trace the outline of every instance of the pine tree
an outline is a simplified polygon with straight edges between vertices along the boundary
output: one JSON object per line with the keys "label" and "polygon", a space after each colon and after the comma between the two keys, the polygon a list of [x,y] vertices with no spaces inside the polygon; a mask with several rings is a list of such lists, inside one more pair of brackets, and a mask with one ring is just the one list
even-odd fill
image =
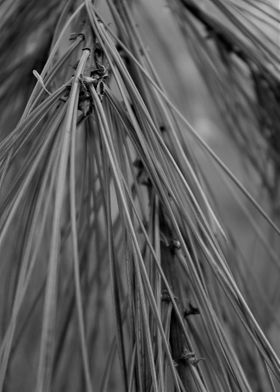
{"label": "pine tree", "polygon": [[[0,334],[0,391],[126,391],[132,392],[197,391],[201,392],[250,391],[280,391],[280,360],[270,340],[279,327],[279,258],[277,252],[280,231],[278,227],[279,165],[279,111],[280,93],[279,12],[273,4],[265,0],[166,0],[166,4],[123,0],[91,1],[4,1],[0,3],[1,125],[0,158],[0,235],[1,259]],[[141,15],[153,22],[156,35],[156,17],[165,7],[208,90],[212,105],[220,116],[220,125],[238,151],[257,188],[242,183],[210,147],[186,115],[174,103],[153,63],[157,53],[150,53],[141,30]],[[244,216],[256,241],[254,250],[243,255],[232,224],[227,220],[217,197],[217,191],[205,173],[209,163],[209,170],[219,173],[222,183]],[[159,36],[171,71],[177,68],[169,56],[169,37]]]}

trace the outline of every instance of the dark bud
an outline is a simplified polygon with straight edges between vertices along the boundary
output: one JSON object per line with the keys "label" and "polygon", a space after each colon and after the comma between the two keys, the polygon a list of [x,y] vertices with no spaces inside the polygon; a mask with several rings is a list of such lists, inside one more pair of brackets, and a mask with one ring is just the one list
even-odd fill
{"label": "dark bud", "polygon": [[191,315],[195,315],[200,314],[200,312],[198,308],[194,306],[190,303],[189,304],[189,308],[184,311],[184,318],[186,318]]}

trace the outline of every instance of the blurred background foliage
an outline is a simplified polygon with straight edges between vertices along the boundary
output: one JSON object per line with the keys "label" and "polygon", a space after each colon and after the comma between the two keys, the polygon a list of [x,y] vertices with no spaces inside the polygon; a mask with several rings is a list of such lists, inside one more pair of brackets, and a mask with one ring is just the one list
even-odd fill
{"label": "blurred background foliage", "polygon": [[0,112],[0,162],[0,245],[1,249],[0,282],[0,389],[4,391],[268,391],[280,391],[280,356],[279,223],[279,169],[280,35],[278,1],[257,0],[89,1],[4,1],[0,2]]}

